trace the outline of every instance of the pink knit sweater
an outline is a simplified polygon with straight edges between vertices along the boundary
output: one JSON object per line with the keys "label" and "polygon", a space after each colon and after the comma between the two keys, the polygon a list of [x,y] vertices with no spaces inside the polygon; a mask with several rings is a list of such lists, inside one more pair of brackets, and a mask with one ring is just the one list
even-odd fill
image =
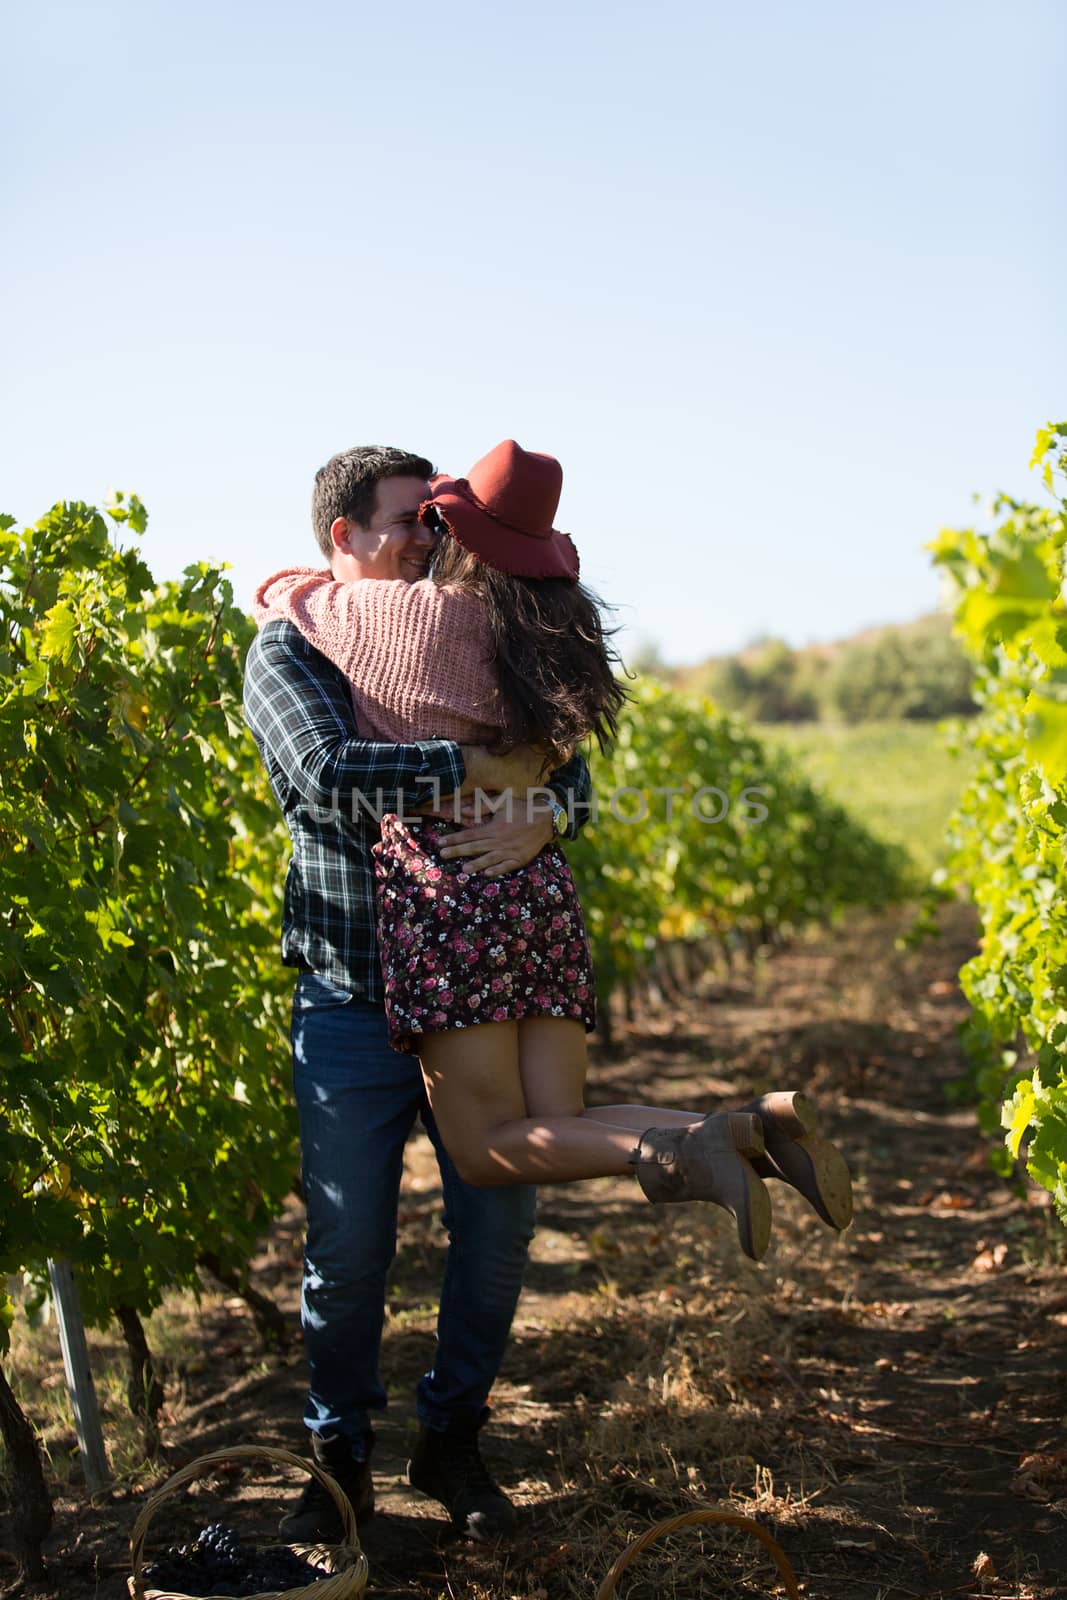
{"label": "pink knit sweater", "polygon": [[292,622],[316,649],[342,669],[352,683],[353,705],[361,734],[399,744],[437,737],[464,743],[486,743],[501,727],[496,677],[488,660],[491,645],[485,610],[477,597],[455,587],[439,587],[431,581],[376,580],[336,581],[328,569],[286,568],[264,582],[254,595],[253,610],[258,624],[275,618]]}

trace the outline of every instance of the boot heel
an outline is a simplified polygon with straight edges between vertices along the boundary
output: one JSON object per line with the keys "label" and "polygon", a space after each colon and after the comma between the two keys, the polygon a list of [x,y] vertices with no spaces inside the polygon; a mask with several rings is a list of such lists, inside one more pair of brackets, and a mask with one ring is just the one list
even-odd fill
{"label": "boot heel", "polygon": [[801,1193],[825,1223],[839,1231],[849,1227],[853,1213],[851,1176],[846,1162],[837,1147],[817,1133],[818,1116],[816,1110],[802,1094],[795,1092],[773,1092],[752,1102],[745,1110],[756,1113],[761,1122],[766,1142],[766,1155],[757,1161],[757,1169],[761,1175],[781,1178]]}
{"label": "boot heel", "polygon": [[765,1132],[759,1116],[747,1109],[739,1112],[709,1114],[690,1131],[708,1151],[733,1151],[752,1160],[764,1155],[766,1147]]}
{"label": "boot heel", "polygon": [[731,1136],[735,1150],[747,1158],[757,1157],[765,1154],[766,1144],[765,1134],[761,1119],[758,1115],[745,1112],[728,1113]]}
{"label": "boot heel", "polygon": [[745,1109],[754,1111],[764,1124],[771,1122],[778,1133],[792,1139],[802,1139],[816,1132],[818,1124],[818,1112],[801,1092],[777,1091],[762,1096]]}
{"label": "boot heel", "polygon": [[769,1245],[772,1226],[772,1209],[767,1189],[755,1170],[743,1155],[738,1155],[736,1175],[723,1174],[721,1198],[716,1201],[734,1216],[737,1227],[739,1244],[744,1254],[754,1261],[761,1261]]}

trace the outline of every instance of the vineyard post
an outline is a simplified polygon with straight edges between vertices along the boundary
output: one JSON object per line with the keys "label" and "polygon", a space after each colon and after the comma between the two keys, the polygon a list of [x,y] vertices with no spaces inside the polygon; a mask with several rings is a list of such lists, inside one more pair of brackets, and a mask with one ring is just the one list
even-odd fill
{"label": "vineyard post", "polygon": [[91,1494],[107,1486],[109,1475],[95,1388],[90,1366],[79,1297],[73,1270],[69,1263],[50,1259],[47,1264],[57,1318],[66,1379],[71,1399],[84,1476]]}

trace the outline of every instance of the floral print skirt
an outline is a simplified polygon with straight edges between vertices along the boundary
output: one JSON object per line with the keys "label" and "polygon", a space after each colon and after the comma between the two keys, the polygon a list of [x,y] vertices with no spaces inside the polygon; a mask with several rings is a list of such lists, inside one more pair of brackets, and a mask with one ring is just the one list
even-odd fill
{"label": "floral print skirt", "polygon": [[556,843],[549,844],[526,867],[495,878],[467,871],[465,860],[442,861],[438,852],[456,826],[433,818],[403,819],[388,813],[381,821],[381,842],[373,846],[381,959],[390,1042],[397,1050],[418,1054],[420,1033],[447,1031],[493,1021],[549,1015],[580,1020],[589,1031],[595,1026],[595,992],[591,958],[579,902],[566,859]]}

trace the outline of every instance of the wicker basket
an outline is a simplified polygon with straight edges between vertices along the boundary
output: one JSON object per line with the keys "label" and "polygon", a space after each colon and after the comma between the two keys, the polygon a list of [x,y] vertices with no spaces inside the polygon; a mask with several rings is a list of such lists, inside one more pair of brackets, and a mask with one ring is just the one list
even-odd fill
{"label": "wicker basket", "polygon": [[368,1564],[360,1546],[353,1509],[337,1483],[314,1463],[283,1450],[256,1446],[239,1446],[203,1455],[176,1472],[146,1503],[131,1530],[130,1547],[132,1574],[127,1581],[131,1600],[190,1600],[186,1595],[145,1587],[143,1579],[144,1545],[150,1523],[164,1501],[220,1463],[238,1461],[270,1462],[297,1468],[314,1476],[333,1497],[342,1518],[344,1542],[338,1545],[323,1546],[293,1545],[286,1547],[328,1569],[330,1576],[284,1592],[262,1592],[248,1600],[339,1600],[355,1600],[364,1595],[368,1580]]}
{"label": "wicker basket", "polygon": [[597,1591],[596,1600],[611,1600],[616,1595],[618,1580],[636,1556],[661,1537],[687,1526],[703,1523],[716,1523],[740,1528],[760,1541],[775,1561],[790,1600],[800,1600],[800,1593],[794,1571],[785,1553],[769,1533],[756,1521],[742,1515],[710,1509],[704,1509],[682,1514],[658,1523],[629,1545],[617,1561]]}

